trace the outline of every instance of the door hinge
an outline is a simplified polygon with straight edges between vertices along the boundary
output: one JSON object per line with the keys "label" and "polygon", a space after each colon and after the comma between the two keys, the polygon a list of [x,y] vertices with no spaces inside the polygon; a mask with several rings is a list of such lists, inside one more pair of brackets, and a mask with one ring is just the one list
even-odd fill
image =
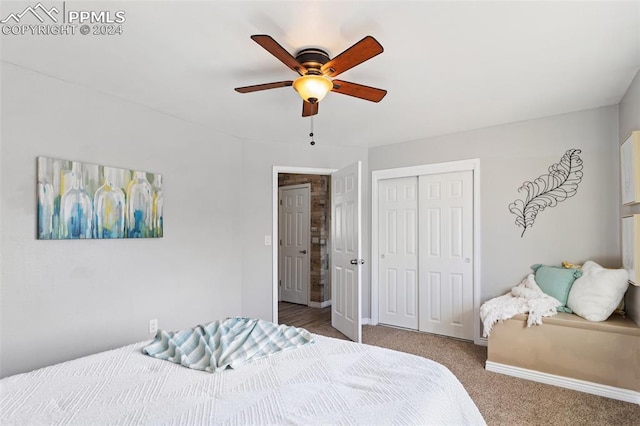
{"label": "door hinge", "polygon": [[282,239],[279,240],[279,245],[282,246]]}
{"label": "door hinge", "polygon": [[279,280],[279,286],[281,286],[282,282],[281,284],[281,280]]}
{"label": "door hinge", "polygon": [[282,200],[279,200],[279,205],[282,205]]}

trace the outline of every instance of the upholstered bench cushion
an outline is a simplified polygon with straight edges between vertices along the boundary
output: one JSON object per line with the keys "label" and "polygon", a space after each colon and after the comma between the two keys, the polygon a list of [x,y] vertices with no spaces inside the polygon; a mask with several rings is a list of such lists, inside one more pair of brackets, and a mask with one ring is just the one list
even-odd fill
{"label": "upholstered bench cushion", "polygon": [[527,315],[518,315],[494,326],[488,341],[488,362],[517,367],[636,391],[640,391],[640,327],[629,319],[616,315],[603,322],[591,322],[572,314],[560,313],[552,317],[543,318],[543,325],[526,327]]}

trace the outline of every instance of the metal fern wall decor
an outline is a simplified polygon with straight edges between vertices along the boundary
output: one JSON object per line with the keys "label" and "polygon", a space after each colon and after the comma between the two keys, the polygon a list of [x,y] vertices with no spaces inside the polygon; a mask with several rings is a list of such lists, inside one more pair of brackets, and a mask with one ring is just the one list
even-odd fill
{"label": "metal fern wall decor", "polygon": [[548,169],[550,174],[544,174],[532,181],[526,181],[517,191],[526,194],[526,198],[518,199],[509,205],[509,211],[516,215],[515,225],[523,228],[521,239],[528,228],[532,227],[539,212],[548,207],[554,207],[559,203],[575,195],[583,176],[583,162],[579,155],[582,151],[578,149],[571,149],[566,151],[558,163],[553,164]]}

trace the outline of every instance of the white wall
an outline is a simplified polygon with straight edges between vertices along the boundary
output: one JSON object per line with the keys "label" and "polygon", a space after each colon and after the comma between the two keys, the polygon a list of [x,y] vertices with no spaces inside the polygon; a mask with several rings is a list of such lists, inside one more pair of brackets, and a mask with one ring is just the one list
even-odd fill
{"label": "white wall", "polygon": [[[632,131],[640,130],[640,72],[638,72],[635,77],[625,95],[619,105],[619,141],[614,144],[616,151],[620,145]],[[640,325],[640,287],[630,286],[626,296],[626,309],[629,315],[636,323]],[[622,208],[622,215],[640,213],[640,205],[636,205],[630,207],[626,206]]]}
{"label": "white wall", "polygon": [[[243,225],[242,236],[242,311],[243,315],[272,320],[272,246],[264,246],[264,236],[272,234],[272,169],[274,165],[279,166],[322,168],[333,168],[338,169],[358,161],[362,161],[363,177],[363,245],[365,254],[369,252],[368,230],[369,224],[368,206],[369,202],[367,170],[367,149],[330,146],[328,142],[317,141],[316,146],[310,146],[302,134],[300,145],[246,142],[242,146],[242,180],[243,206],[242,221]],[[368,268],[363,268],[363,317],[369,318],[369,285]],[[274,243],[278,237],[273,236]]]}
{"label": "white wall", "polygon": [[[240,173],[241,147],[239,142],[135,104],[67,83],[2,62],[1,161],[1,260],[0,305],[1,377],[152,337],[147,332],[149,319],[158,317],[161,328],[176,329],[240,313],[241,225],[239,189],[229,184],[228,176]],[[162,173],[165,186],[165,219],[164,238],[134,240],[36,241],[36,157],[40,155]]]}
{"label": "white wall", "polygon": [[[612,267],[619,266],[618,143],[624,128],[639,128],[638,76],[620,106],[620,130],[617,106],[602,108],[372,149],[339,147],[320,142],[313,148],[302,137],[300,145],[242,142],[127,102],[2,62],[2,95],[0,165],[0,219],[2,268],[0,286],[0,377],[147,338],[148,319],[159,318],[161,328],[175,329],[236,314],[272,319],[271,247],[264,245],[264,235],[271,235],[272,213],[272,165],[339,169],[358,160],[363,160],[363,249],[369,265],[369,183],[372,170],[480,157],[482,170],[482,300],[502,294],[528,272],[530,264],[592,259]],[[35,158],[41,155],[163,173],[165,182],[165,235],[164,239],[101,241],[36,241]],[[520,196],[516,190],[524,181],[539,176],[569,148],[581,148],[585,175],[577,196],[539,214],[534,226],[522,239],[507,205]],[[370,317],[370,291],[369,268],[364,268],[363,317]]]}
{"label": "white wall", "polygon": [[631,83],[624,96],[619,104],[619,133],[621,142],[633,131],[640,130],[640,70]]}
{"label": "white wall", "polygon": [[[371,171],[383,169],[475,158],[481,160],[481,295],[483,301],[502,294],[518,283],[530,271],[529,267],[534,263],[559,264],[564,260],[579,262],[591,259],[611,267],[620,266],[620,255],[618,221],[618,197],[617,154],[618,124],[617,105],[601,108],[422,140],[374,148],[370,150],[369,167]],[[553,207],[540,212],[533,227],[521,237],[522,229],[514,224],[515,216],[509,212],[508,204],[523,196],[516,191],[524,181],[534,179],[547,172],[550,165],[558,162],[565,151],[572,148],[581,149],[584,163],[584,176],[577,195]]]}

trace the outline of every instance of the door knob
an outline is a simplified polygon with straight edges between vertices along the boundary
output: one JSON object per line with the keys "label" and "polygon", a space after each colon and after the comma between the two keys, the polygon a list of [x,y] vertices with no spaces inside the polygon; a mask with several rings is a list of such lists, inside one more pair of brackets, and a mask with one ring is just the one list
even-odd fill
{"label": "door knob", "polygon": [[306,249],[304,250],[298,252],[302,254],[307,254],[307,250]]}
{"label": "door knob", "polygon": [[350,262],[350,264],[355,265],[359,264],[358,263],[358,260],[356,259],[351,259]]}

